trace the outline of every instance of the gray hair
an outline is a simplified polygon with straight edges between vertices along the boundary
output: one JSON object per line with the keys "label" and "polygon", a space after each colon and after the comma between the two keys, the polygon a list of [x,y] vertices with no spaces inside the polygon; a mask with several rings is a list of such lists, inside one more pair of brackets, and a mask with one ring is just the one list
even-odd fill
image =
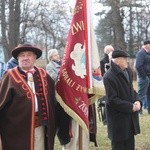
{"label": "gray hair", "polygon": [[114,51],[114,49],[112,45],[107,45],[106,47],[105,45],[104,52],[104,53],[108,54],[113,51]]}
{"label": "gray hair", "polygon": [[48,54],[47,59],[50,60],[54,53],[58,52],[58,50],[56,49],[50,49],[48,52]]}

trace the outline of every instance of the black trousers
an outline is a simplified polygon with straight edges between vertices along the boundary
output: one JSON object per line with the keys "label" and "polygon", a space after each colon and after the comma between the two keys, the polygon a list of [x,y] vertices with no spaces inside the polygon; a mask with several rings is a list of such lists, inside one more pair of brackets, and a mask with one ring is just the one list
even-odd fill
{"label": "black trousers", "polygon": [[133,135],[132,137],[126,140],[122,141],[111,141],[112,150],[135,150],[135,140]]}

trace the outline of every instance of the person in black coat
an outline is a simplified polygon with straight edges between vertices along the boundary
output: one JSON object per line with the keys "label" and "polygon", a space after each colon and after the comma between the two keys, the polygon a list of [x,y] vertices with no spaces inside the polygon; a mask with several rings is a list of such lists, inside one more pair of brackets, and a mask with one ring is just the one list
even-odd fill
{"label": "person in black coat", "polygon": [[100,64],[101,72],[102,76],[103,76],[107,69],[108,70],[109,69],[109,65],[111,57],[111,55],[114,50],[113,46],[111,45],[107,45],[106,47],[105,45],[104,52],[104,58],[101,59]]}
{"label": "person in black coat", "polygon": [[[114,50],[113,46],[111,45],[106,45],[104,48],[104,57],[101,59],[100,64],[101,74],[103,77],[105,73],[110,67],[110,62],[112,53]],[[102,113],[101,111],[103,125],[107,125],[106,112],[105,107],[104,105],[104,109],[102,109]],[[105,106],[105,102],[106,96],[104,96],[103,99],[104,104]]]}
{"label": "person in black coat", "polygon": [[135,142],[134,135],[139,134],[140,132],[140,128],[139,121],[138,112],[140,109],[142,104],[140,100],[139,99],[138,95],[133,88],[132,81],[132,72],[128,66],[129,60],[129,55],[125,51],[119,50],[115,50],[112,54],[112,58],[110,68],[105,74],[103,78],[104,84],[105,87],[107,100],[106,101],[106,110],[108,133],[108,138],[111,140],[112,150],[134,150],[135,148]]}

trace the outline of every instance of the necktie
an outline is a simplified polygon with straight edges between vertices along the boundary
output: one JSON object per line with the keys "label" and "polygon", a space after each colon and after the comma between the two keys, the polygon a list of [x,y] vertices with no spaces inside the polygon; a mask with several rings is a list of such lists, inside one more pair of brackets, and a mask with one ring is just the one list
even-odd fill
{"label": "necktie", "polygon": [[27,82],[30,87],[31,88],[33,93],[34,93],[35,101],[35,112],[38,112],[38,107],[37,98],[35,92],[35,88],[33,76],[33,71],[28,71],[26,72],[27,76]]}
{"label": "necktie", "polygon": [[27,80],[28,84],[34,93],[34,85],[33,74],[29,72],[27,74]]}

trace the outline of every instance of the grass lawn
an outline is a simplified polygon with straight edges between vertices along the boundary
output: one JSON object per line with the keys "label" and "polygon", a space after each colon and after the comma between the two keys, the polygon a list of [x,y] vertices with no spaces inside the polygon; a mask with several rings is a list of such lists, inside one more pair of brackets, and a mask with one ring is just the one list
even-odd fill
{"label": "grass lawn", "polygon": [[[149,113],[148,115],[146,110],[144,110],[144,114],[139,116],[141,129],[141,133],[135,136],[135,140],[136,150],[150,150],[150,115]],[[98,116],[97,118],[97,137],[98,147],[96,147],[95,148],[94,143],[90,143],[90,149],[88,150],[108,150],[112,149],[110,147],[110,141],[107,137],[107,126],[105,126],[98,120]],[[55,150],[61,150],[61,147],[57,138],[56,136],[55,145]]]}
{"label": "grass lawn", "polygon": [[[144,114],[139,116],[141,129],[141,133],[135,136],[135,141],[136,149],[134,150],[150,150],[150,115],[149,113],[148,115],[146,110],[144,110]],[[107,137],[107,126],[104,126],[101,121],[100,123],[98,116],[97,119],[97,137],[98,147],[96,147],[95,148],[94,143],[90,143],[90,147],[89,150],[108,150],[112,149],[110,147],[110,141]],[[55,145],[55,150],[61,150],[61,147],[57,138],[56,136]],[[134,82],[134,86],[137,91],[137,82]]]}
{"label": "grass lawn", "polygon": [[[146,113],[148,112],[145,110],[144,109],[144,114],[139,116],[141,129],[141,134],[139,134],[136,136],[135,137],[136,146],[136,150],[150,150],[150,115]],[[110,147],[110,141],[107,137],[107,126],[104,126],[101,122],[100,123],[98,119],[97,121],[97,129],[98,127],[97,135],[97,139],[99,147],[98,148],[94,148],[92,145],[92,142],[91,145],[90,150],[108,150],[112,149]]]}

